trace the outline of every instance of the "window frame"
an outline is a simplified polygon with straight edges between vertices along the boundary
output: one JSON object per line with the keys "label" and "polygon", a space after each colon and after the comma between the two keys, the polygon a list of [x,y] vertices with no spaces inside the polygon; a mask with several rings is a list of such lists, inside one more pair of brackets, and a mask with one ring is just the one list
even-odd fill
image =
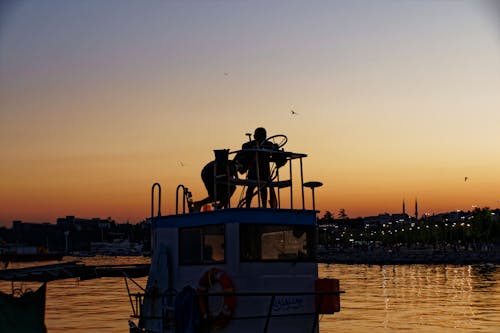
{"label": "window frame", "polygon": [[[239,234],[239,259],[241,263],[307,263],[316,262],[316,248],[317,244],[316,235],[316,229],[315,225],[298,224],[268,223],[246,223],[244,224],[240,224],[238,232]],[[291,228],[296,227],[302,227],[306,229],[306,241],[308,253],[305,257],[296,256],[292,258],[288,259],[262,259],[262,250],[260,254],[261,259],[249,259],[244,257],[243,245],[246,243],[243,241],[243,237],[242,226],[251,226],[264,227],[268,226],[273,227],[287,227]],[[312,239],[309,239],[309,234]],[[309,253],[310,250],[313,253]]]}
{"label": "window frame", "polygon": [[[216,224],[211,224],[196,226],[190,226],[182,227],[178,228],[178,266],[196,266],[217,265],[226,263],[227,243],[226,239],[227,237],[226,231],[227,229],[225,223],[220,223]],[[205,246],[204,238],[205,234],[203,231],[204,228],[212,228],[215,227],[221,227],[223,230],[222,237],[223,235],[223,260],[219,261],[203,261],[203,251],[200,257],[201,261],[195,263],[183,261],[183,253],[185,253],[182,248],[183,244],[181,235],[183,231],[190,230],[200,230],[201,242],[200,246]]]}

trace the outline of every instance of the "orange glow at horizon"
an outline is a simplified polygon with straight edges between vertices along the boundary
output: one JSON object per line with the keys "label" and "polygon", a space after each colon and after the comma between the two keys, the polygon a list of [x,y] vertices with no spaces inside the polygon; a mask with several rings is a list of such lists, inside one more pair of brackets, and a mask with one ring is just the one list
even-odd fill
{"label": "orange glow at horizon", "polygon": [[[110,217],[119,222],[139,222],[150,216],[151,184],[162,183],[162,214],[175,212],[175,189],[180,183],[190,188],[196,201],[207,195],[199,174],[205,164],[213,159],[213,149],[239,149],[256,127],[264,126],[269,134],[287,134],[286,150],[308,154],[304,162],[304,181],[320,180],[324,185],[316,190],[316,207],[320,212],[345,210],[349,217],[401,212],[404,199],[407,214],[414,215],[414,200],[418,199],[419,215],[481,207],[500,208],[500,157],[497,152],[500,141],[500,47],[499,18],[484,4],[465,1],[443,2],[382,1],[361,3],[337,1],[306,4],[301,1],[273,2],[212,2],[192,4],[162,2],[139,6],[130,0],[88,1],[84,3],[58,2],[1,5],[0,74],[0,226],[10,226],[13,220],[54,223],[57,218],[72,215],[85,218]],[[310,206],[310,191],[305,189],[306,205]],[[298,195],[294,194],[296,208],[300,206]]]}

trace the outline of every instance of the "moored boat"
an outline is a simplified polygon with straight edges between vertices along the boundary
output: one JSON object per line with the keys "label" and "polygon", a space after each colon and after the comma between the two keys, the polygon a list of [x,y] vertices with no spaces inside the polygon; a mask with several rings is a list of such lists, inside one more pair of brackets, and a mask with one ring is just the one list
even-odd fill
{"label": "moored boat", "polygon": [[46,249],[42,247],[14,244],[6,244],[0,246],[0,262],[19,262],[42,261],[50,261],[55,260],[59,261],[63,259],[64,254],[57,252],[51,252]]}
{"label": "moored boat", "polygon": [[[322,184],[318,182],[303,182],[302,160],[308,155],[285,151],[280,144],[271,150],[257,146],[243,152],[254,156],[256,160],[281,161],[273,166],[272,176],[264,181],[258,179],[236,179],[214,167],[214,191],[222,189],[218,185],[232,187],[257,187],[257,192],[269,190],[272,208],[266,208],[259,195],[255,207],[241,200],[232,207],[230,200],[221,204],[224,199],[215,201],[210,208],[192,212],[186,212],[185,206],[192,207],[190,191],[182,185],[177,186],[176,213],[171,215],[161,215],[161,186],[156,182],[152,188],[151,208],[152,248],[153,252],[147,285],[142,293],[129,293],[133,311],[130,332],[206,332],[210,331],[247,333],[263,332],[288,333],[319,332],[319,314],[331,314],[340,311],[340,298],[339,281],[335,279],[319,279],[316,258],[316,217],[314,189]],[[242,151],[223,154],[216,150],[215,164],[228,165],[227,155],[238,154]],[[305,189],[309,187],[312,192],[312,209],[305,206]],[[288,179],[280,181],[278,167],[288,166]],[[295,160],[300,163],[298,180],[293,179],[292,164]],[[294,209],[294,190],[298,191],[302,206]],[[158,194],[158,214],[153,214],[155,188]],[[179,211],[179,189],[181,189],[182,210]],[[290,199],[288,208],[284,202],[285,198]]]}

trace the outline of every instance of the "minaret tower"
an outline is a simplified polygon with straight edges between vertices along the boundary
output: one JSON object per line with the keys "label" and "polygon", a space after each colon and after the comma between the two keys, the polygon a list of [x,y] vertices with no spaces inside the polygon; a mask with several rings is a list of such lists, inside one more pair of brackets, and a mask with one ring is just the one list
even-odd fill
{"label": "minaret tower", "polygon": [[403,198],[402,207],[402,214],[406,214],[405,206],[405,202]]}
{"label": "minaret tower", "polygon": [[416,197],[415,202],[415,219],[418,220],[418,202]]}

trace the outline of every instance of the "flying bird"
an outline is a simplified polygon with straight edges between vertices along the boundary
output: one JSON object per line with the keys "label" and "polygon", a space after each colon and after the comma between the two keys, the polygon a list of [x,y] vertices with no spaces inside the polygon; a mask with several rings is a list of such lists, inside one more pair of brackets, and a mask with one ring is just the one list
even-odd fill
{"label": "flying bird", "polygon": [[464,180],[465,183],[468,179],[468,177],[465,177]]}
{"label": "flying bird", "polygon": [[291,114],[294,115],[298,115],[298,113],[293,110],[291,110]]}
{"label": "flying bird", "polygon": [[181,161],[179,161],[180,166],[184,167],[184,163]]}

